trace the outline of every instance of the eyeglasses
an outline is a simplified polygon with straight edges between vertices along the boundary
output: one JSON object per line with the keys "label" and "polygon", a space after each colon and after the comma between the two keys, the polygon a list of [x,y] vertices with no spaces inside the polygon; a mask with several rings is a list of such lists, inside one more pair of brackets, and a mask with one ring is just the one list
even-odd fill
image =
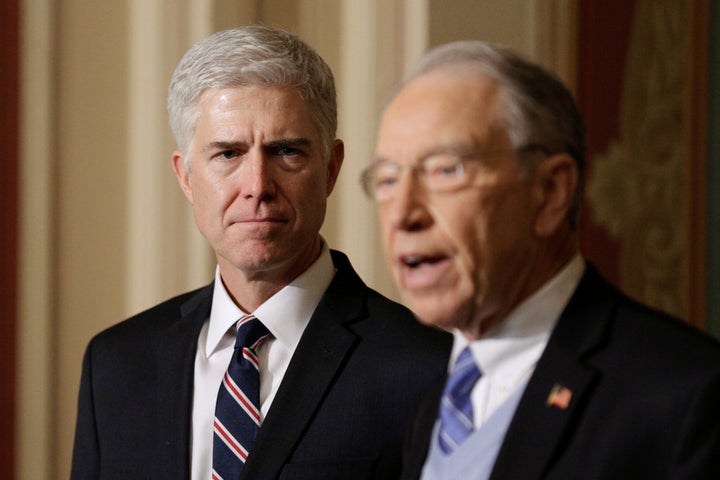
{"label": "eyeglasses", "polygon": [[514,149],[507,149],[483,152],[468,152],[464,153],[453,150],[438,150],[420,159],[416,164],[404,165],[386,160],[377,161],[365,169],[361,176],[362,186],[369,197],[380,203],[393,199],[399,190],[398,186],[403,170],[409,169],[415,174],[418,181],[429,191],[435,193],[456,191],[470,185],[481,165],[481,161],[492,156],[510,153],[527,153],[533,151],[548,152],[545,147],[537,145],[530,145]]}

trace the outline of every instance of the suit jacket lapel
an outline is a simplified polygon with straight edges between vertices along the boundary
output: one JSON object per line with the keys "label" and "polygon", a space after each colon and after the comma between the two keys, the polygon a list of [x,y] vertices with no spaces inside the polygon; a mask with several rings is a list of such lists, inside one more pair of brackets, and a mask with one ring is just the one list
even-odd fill
{"label": "suit jacket lapel", "polygon": [[564,435],[568,433],[573,419],[581,415],[585,404],[584,397],[591,394],[593,385],[600,375],[586,361],[587,357],[604,343],[613,301],[612,287],[599,276],[590,264],[587,271],[552,333],[547,346],[528,384],[507,432],[491,476],[492,480],[525,478],[530,479],[541,478],[550,466]]}
{"label": "suit jacket lapel", "polygon": [[337,373],[358,339],[344,324],[356,320],[362,313],[364,301],[358,293],[366,287],[355,273],[344,255],[332,251],[337,273],[313,315],[300,341],[267,416],[263,423],[253,448],[257,455],[250,454],[241,475],[241,479],[276,478],[321,404]]}
{"label": "suit jacket lapel", "polygon": [[[582,399],[589,389],[596,374],[578,363],[574,357],[556,346],[549,346],[538,365],[535,373],[528,384],[508,430],[491,475],[492,480],[525,478],[530,479],[541,478],[544,471],[572,418],[581,410]],[[569,402],[565,405],[565,400],[569,392]]]}
{"label": "suit jacket lapel", "polygon": [[164,470],[158,474],[162,477],[184,479],[190,479],[190,438],[195,356],[199,333],[205,320],[209,314],[213,289],[212,284],[200,290],[181,306],[180,312],[181,318],[171,323],[161,334],[158,344],[157,380],[158,429],[161,443],[158,447],[158,465],[162,465]]}

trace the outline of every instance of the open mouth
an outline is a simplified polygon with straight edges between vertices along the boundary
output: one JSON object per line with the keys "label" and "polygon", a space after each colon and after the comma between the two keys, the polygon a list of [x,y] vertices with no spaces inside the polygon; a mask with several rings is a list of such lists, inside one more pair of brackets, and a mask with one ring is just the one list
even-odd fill
{"label": "open mouth", "polygon": [[430,266],[438,263],[444,260],[446,258],[442,256],[434,256],[412,255],[409,255],[401,257],[401,262],[406,266],[412,269],[416,269],[420,268],[424,266]]}
{"label": "open mouth", "polygon": [[428,293],[437,286],[444,276],[448,274],[451,266],[450,259],[447,255],[435,254],[408,254],[399,257],[400,267],[398,273],[400,276],[400,282],[404,289],[418,293],[423,292]]}

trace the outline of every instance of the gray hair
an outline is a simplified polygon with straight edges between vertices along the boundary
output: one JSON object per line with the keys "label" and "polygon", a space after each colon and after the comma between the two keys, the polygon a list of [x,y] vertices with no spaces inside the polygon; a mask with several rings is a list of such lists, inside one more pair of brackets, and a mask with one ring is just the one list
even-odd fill
{"label": "gray hair", "polygon": [[329,153],[335,138],[337,127],[337,107],[335,86],[332,71],[316,51],[294,35],[282,30],[263,26],[253,25],[240,27],[218,32],[197,43],[187,51],[176,67],[169,86],[168,101],[169,122],[179,150],[185,154],[186,168],[190,169],[188,155],[198,116],[198,104],[201,96],[207,89],[249,86],[287,87],[296,88],[307,103],[322,139],[325,156]]}
{"label": "gray hair", "polygon": [[582,199],[583,182],[585,167],[585,150],[583,121],[573,96],[556,76],[505,47],[480,41],[459,41],[437,47],[426,53],[405,77],[395,92],[414,79],[428,72],[440,69],[448,69],[465,73],[485,75],[495,81],[500,88],[501,114],[497,120],[507,133],[514,148],[539,149],[549,154],[567,153],[575,160],[579,174],[578,186],[569,215],[569,221],[573,229],[577,227]]}

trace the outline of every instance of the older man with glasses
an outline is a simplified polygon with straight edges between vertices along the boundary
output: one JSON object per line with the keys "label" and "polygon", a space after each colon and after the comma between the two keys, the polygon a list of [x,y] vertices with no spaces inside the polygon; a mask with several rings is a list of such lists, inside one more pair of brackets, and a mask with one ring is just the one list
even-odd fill
{"label": "older man with glasses", "polygon": [[720,478],[720,349],[717,342],[673,318],[636,303],[611,286],[580,254],[578,226],[584,164],[582,120],[571,94],[554,76],[506,49],[481,42],[459,42],[436,48],[424,56],[394,93],[382,117],[373,164],[361,176],[366,192],[376,201],[387,262],[403,298],[423,323],[439,326],[455,333],[448,378],[427,396],[408,436],[403,478],[410,479],[694,479]]}

